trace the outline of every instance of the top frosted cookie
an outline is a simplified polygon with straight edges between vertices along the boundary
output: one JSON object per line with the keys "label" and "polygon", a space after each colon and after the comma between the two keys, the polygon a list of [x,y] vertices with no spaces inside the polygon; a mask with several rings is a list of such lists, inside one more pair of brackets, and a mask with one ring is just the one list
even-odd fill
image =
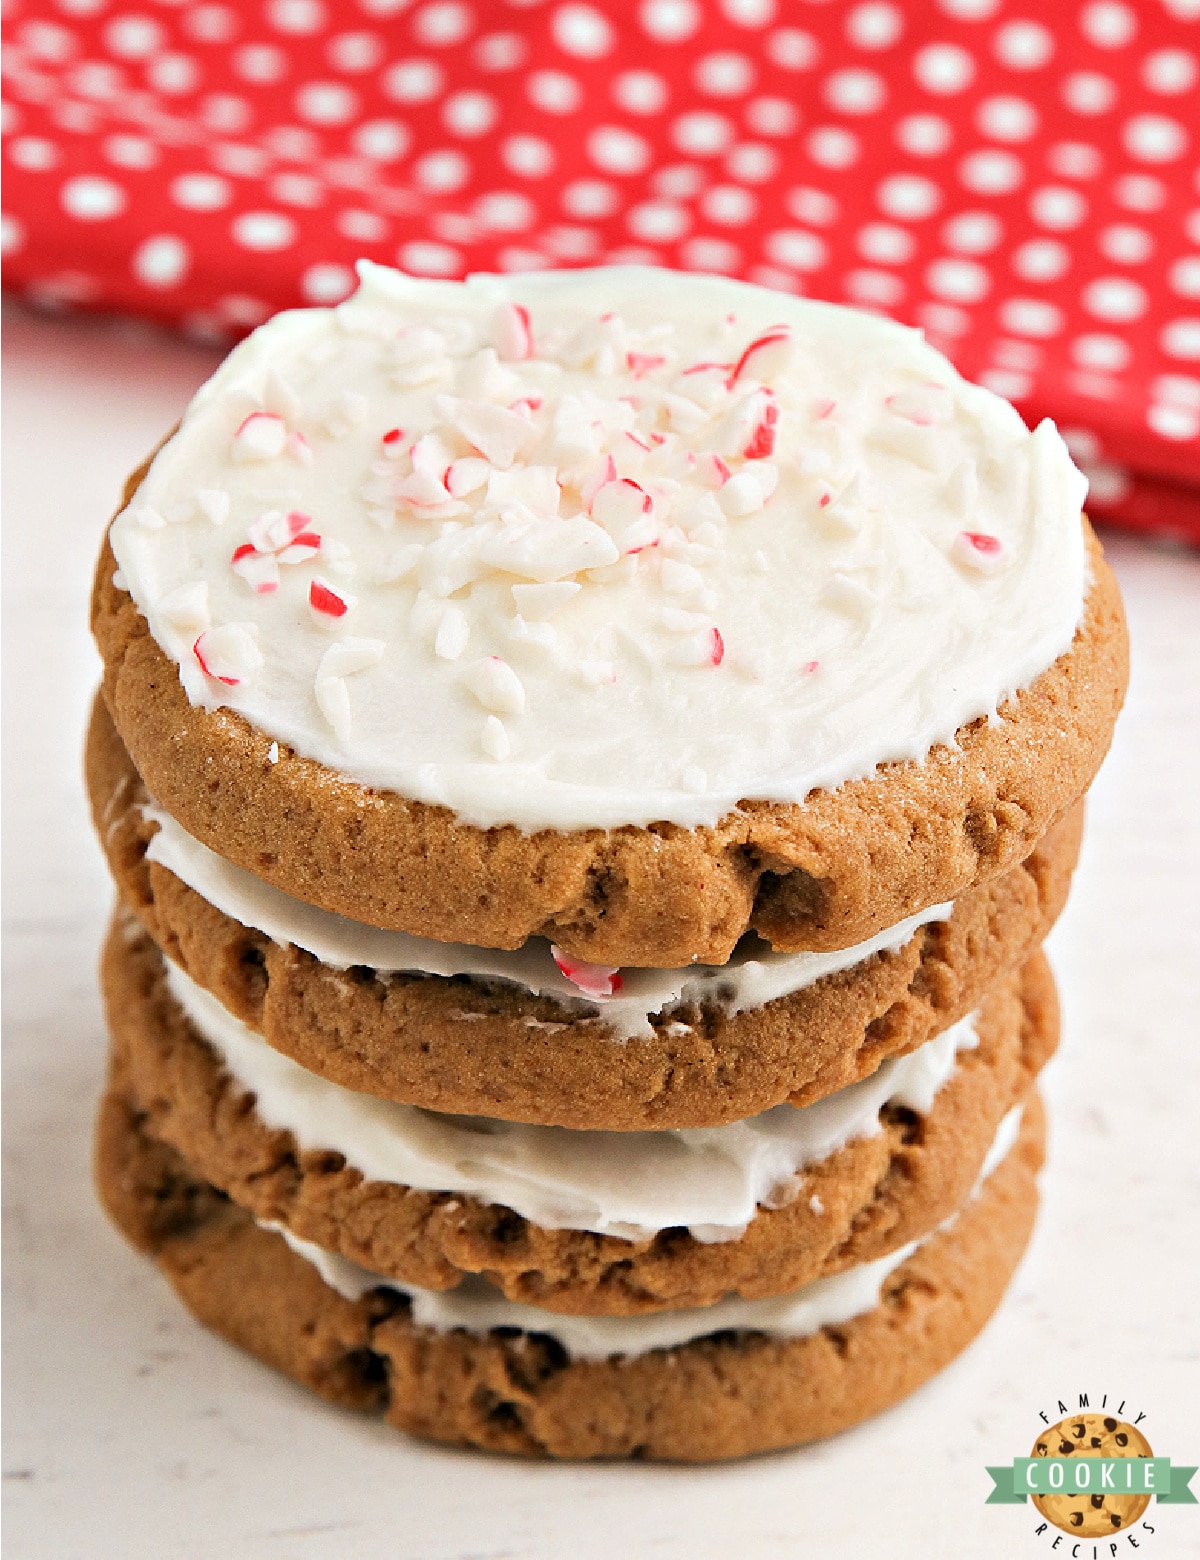
{"label": "top frosted cookie", "polygon": [[[966,382],[914,332],[876,317],[724,280],[634,267],[430,283],[364,263],[360,291],[339,307],[281,314],[241,344],[199,393],[110,531],[118,592],[128,592],[195,710],[235,710],[258,733],[348,782],[450,814],[462,829],[571,833],[668,823],[693,831],[719,827],[747,803],[786,808],[929,753],[1030,685],[1072,646],[1085,611],[1084,483],[1051,423],[1030,433],[1007,402]],[[325,900],[366,918],[412,925],[411,913],[345,901],[327,882]],[[455,918],[414,929],[475,941]],[[547,906],[556,931],[575,913]]]}

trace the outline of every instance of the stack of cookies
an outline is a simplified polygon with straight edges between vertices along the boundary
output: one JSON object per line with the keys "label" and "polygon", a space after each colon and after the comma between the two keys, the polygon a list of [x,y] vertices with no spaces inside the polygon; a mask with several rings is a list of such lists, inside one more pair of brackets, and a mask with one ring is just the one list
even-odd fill
{"label": "stack of cookies", "polygon": [[96,1158],[104,1205],[203,1322],[326,1397],[433,1439],[556,1457],[723,1458],[834,1434],[910,1392],[969,1343],[999,1301],[1033,1226],[1044,1126],[1035,1078],[1057,1042],[1057,997],[1039,945],[1064,904],[1079,845],[1083,795],[1105,753],[1124,689],[1126,648],[1118,591],[1081,512],[1084,485],[1051,424],[1030,433],[1006,402],[966,382],[915,333],[874,317],[717,279],[629,267],[435,284],[367,265],[346,304],[279,315],[234,351],[127,493],[99,560],[92,618],[105,669],[86,748],[91,805],[120,897],[102,968],[113,1048]]}

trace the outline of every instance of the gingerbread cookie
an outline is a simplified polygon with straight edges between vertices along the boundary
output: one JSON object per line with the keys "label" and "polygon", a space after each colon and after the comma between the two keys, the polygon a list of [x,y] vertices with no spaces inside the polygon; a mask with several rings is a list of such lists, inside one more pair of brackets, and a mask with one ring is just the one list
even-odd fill
{"label": "gingerbread cookie", "polygon": [[[350,1301],[321,1278],[316,1267],[207,1184],[172,1150],[146,1133],[144,1120],[119,1094],[108,1094],[101,1109],[96,1158],[99,1194],[126,1238],[153,1258],[199,1320],[334,1403],[381,1413],[396,1427],[430,1439],[524,1455],[700,1461],[736,1457],[834,1434],[907,1395],[962,1350],[994,1310],[1028,1239],[1036,1207],[1035,1172],[1041,1160],[1040,1116],[1029,1114],[1017,1143],[955,1220],[840,1306],[842,1320],[816,1323],[835,1309],[827,1293],[807,1306],[791,1304],[792,1325],[813,1329],[796,1337],[774,1333],[779,1314],[760,1313],[765,1326],[740,1326],[667,1346],[644,1348],[642,1333],[608,1334],[600,1350],[571,1353],[553,1334],[554,1328],[580,1327],[579,1319],[547,1318],[547,1329],[445,1330],[413,1322],[421,1301],[375,1285]],[[606,1327],[645,1329],[647,1318],[607,1319]]]}
{"label": "gingerbread cookie", "polygon": [[[1097,1458],[1150,1457],[1152,1453],[1148,1442],[1135,1427],[1110,1415],[1083,1413],[1060,1422],[1038,1437],[1030,1454],[1034,1457],[1093,1457]],[[1151,1497],[1145,1493],[1124,1495],[1109,1491],[1031,1496],[1034,1506],[1055,1525],[1086,1539],[1109,1536],[1135,1524],[1149,1506]]]}
{"label": "gingerbread cookie", "polygon": [[[211,857],[164,814],[154,811],[101,703],[96,704],[88,738],[87,771],[94,818],[122,895],[169,956],[240,1018],[305,1067],[347,1087],[434,1109],[577,1128],[637,1129],[717,1125],[760,1112],[789,1097],[802,1105],[869,1075],[884,1060],[922,1044],[975,1007],[998,976],[1017,967],[1045,934],[1063,906],[1078,848],[1083,813],[1079,806],[1047,834],[1025,862],[924,921],[905,939],[845,967],[833,956],[760,956],[757,965],[675,973],[625,972],[624,999],[586,1001],[583,989],[561,976],[547,949],[515,956],[441,947],[332,922]],[[483,967],[486,976],[371,971],[397,942],[394,961],[409,957],[443,969]],[[288,941],[289,932],[340,963],[336,968]],[[244,920],[215,906],[176,874],[187,875]],[[808,982],[781,996],[770,995],[783,978]],[[677,993],[654,1012],[654,991]],[[244,924],[257,919],[272,935]]]}
{"label": "gingerbread cookie", "polygon": [[781,950],[846,948],[1014,867],[1084,791],[1105,752],[1125,684],[1125,636],[1116,586],[1080,513],[1084,485],[1050,424],[1030,434],[1005,402],[965,382],[915,335],[881,320],[719,280],[638,269],[423,285],[373,267],[346,305],[280,316],[242,344],[205,388],[149,469],[138,473],[99,564],[92,619],[105,664],[105,699],[136,766],[159,802],[205,845],[298,898],[375,926],[507,949],[544,934],[572,957],[611,967],[723,963],[751,927]]}
{"label": "gingerbread cookie", "polygon": [[979,1014],[863,1083],[799,1112],[785,1105],[759,1119],[701,1133],[611,1135],[505,1125],[384,1105],[314,1078],[273,1052],[177,971],[166,972],[155,946],[130,923],[116,924],[104,958],[104,990],[113,1045],[112,1087],[137,1106],[151,1135],[173,1145],[200,1174],[255,1214],[368,1269],[428,1288],[449,1288],[481,1272],[511,1299],[562,1312],[617,1315],[709,1304],[730,1292],[752,1297],[778,1294],[881,1256],[927,1234],[964,1201],[1004,1117],[1024,1101],[1058,1034],[1053,982],[1042,957],[988,995]]}

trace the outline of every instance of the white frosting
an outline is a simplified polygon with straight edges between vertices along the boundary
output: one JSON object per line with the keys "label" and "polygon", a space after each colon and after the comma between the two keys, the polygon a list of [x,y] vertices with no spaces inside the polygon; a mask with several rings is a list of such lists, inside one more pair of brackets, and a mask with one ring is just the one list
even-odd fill
{"label": "white frosting", "polygon": [[111,534],[121,576],[195,704],[233,707],[271,736],[363,783],[454,809],[468,823],[537,829],[714,823],[744,799],[795,801],[899,759],[917,759],[1033,679],[1071,644],[1086,588],[1080,510],[1086,486],[1051,423],[1029,433],[1008,403],[967,382],[913,330],[858,312],[716,278],[629,267],[434,283],[364,264],[360,292],[339,307],[281,313],[241,344],[200,392]]}
{"label": "white frosting", "polygon": [[718,1242],[739,1238],[762,1203],[798,1194],[797,1175],[852,1140],[880,1132],[879,1113],[890,1102],[925,1114],[955,1067],[957,1054],[978,1044],[972,1016],[961,1021],[909,1055],[887,1061],[870,1077],[800,1109],[784,1104],[742,1121],[712,1128],[625,1132],[585,1131],[436,1113],[358,1093],[313,1074],[276,1051],[168,961],[169,989],[241,1087],[255,1095],[258,1114],[269,1127],[290,1130],[301,1150],[335,1150],[367,1179],[431,1191],[452,1192],[507,1206],[540,1227],[588,1230],[628,1240],[649,1239],[665,1228],[686,1227],[699,1241]]}
{"label": "white frosting", "polygon": [[400,972],[445,976],[463,975],[514,984],[533,993],[551,995],[601,1016],[616,1038],[651,1035],[650,1018],[682,1004],[703,1003],[734,1015],[804,988],[879,953],[903,948],[921,925],[948,918],[953,906],[949,903],[931,907],[859,945],[829,953],[774,953],[766,945],[742,944],[728,964],[665,970],[625,968],[616,994],[601,1001],[586,999],[584,989],[564,973],[544,939],[532,939],[515,952],[442,942],[369,926],[300,901],[222,858],[185,831],[170,815],[158,807],[145,807],[142,812],[160,826],[148,845],[147,858],[160,863],[222,912],[280,943],[303,949],[333,968],[368,967],[383,975]]}
{"label": "white frosting", "polygon": [[[813,1282],[789,1294],[753,1300],[731,1297],[701,1309],[652,1313],[629,1317],[566,1316],[507,1300],[485,1280],[472,1276],[449,1291],[431,1291],[379,1276],[276,1225],[266,1225],[280,1233],[291,1248],[314,1265],[325,1281],[347,1299],[356,1300],[373,1288],[391,1288],[409,1296],[414,1323],[440,1331],[463,1330],[482,1334],[494,1328],[514,1328],[555,1338],[573,1359],[602,1359],[620,1355],[634,1357],[657,1349],[674,1347],[722,1331],[756,1332],[781,1337],[804,1337],[872,1310],[879,1302],[884,1280],[924,1242],[912,1242],[874,1261]],[[1017,1106],[1002,1120],[972,1196],[1010,1151],[1019,1132],[1022,1110]]]}

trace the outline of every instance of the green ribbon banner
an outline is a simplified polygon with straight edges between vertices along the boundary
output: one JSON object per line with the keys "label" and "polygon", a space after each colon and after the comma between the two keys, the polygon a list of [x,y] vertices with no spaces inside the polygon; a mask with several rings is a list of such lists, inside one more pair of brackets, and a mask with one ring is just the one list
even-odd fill
{"label": "green ribbon banner", "polygon": [[1169,1458],[1016,1457],[1011,1465],[986,1468],[995,1485],[985,1503],[992,1504],[1023,1503],[1029,1495],[1141,1494],[1154,1495],[1160,1503],[1197,1504],[1197,1497],[1188,1486],[1198,1467],[1172,1466]]}

